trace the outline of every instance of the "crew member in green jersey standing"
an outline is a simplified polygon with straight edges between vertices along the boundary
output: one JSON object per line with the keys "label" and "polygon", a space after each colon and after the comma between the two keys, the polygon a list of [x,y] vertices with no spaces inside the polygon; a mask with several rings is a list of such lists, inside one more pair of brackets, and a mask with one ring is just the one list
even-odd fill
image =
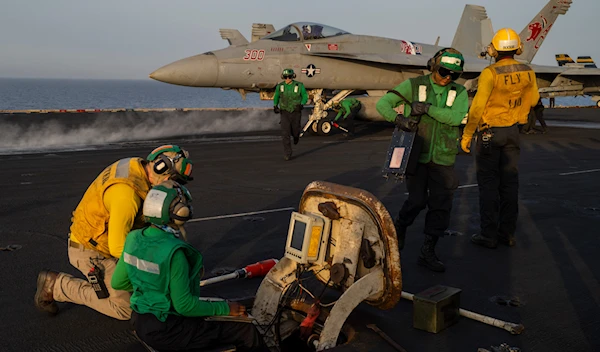
{"label": "crew member in green jersey standing", "polygon": [[308,95],[303,83],[293,80],[297,77],[292,69],[288,68],[283,70],[281,77],[285,80],[276,86],[274,98],[274,113],[281,113],[281,117],[280,121],[282,136],[282,140],[284,152],[284,160],[290,160],[292,156],[292,150],[290,136],[293,136],[294,144],[298,144],[301,130],[301,111],[308,100]]}
{"label": "crew member in green jersey standing", "polygon": [[[439,50],[427,64],[430,74],[408,79],[383,96],[376,105],[378,111],[386,120],[396,123],[403,131],[416,132],[416,137],[422,145],[416,169],[413,175],[407,175],[406,183],[409,194],[394,222],[398,238],[399,249],[403,249],[407,227],[411,225],[420,212],[427,207],[424,231],[425,237],[418,263],[434,271],[441,272],[445,271],[445,266],[438,258],[434,250],[439,238],[447,234],[449,224],[454,192],[458,185],[458,180],[453,169],[459,144],[459,125],[468,112],[468,95],[465,87],[455,82],[461,75],[464,65],[464,59],[461,53],[451,48]],[[394,109],[404,103],[404,114],[398,114]]]}

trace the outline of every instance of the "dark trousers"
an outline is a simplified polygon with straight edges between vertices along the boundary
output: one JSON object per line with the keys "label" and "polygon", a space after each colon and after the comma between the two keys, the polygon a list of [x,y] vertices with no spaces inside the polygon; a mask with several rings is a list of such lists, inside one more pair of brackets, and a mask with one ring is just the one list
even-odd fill
{"label": "dark trousers", "polygon": [[536,121],[539,121],[541,126],[544,131],[547,129],[547,125],[543,117],[543,107],[542,109],[536,108],[532,108],[528,116],[528,120],[527,124],[523,126],[522,131],[523,132],[527,132],[536,130],[535,129]]}
{"label": "dark trousers", "polygon": [[292,151],[290,135],[293,136],[294,140],[298,142],[301,130],[301,111],[288,112],[288,111],[281,110],[280,114],[281,116],[280,124],[281,126],[281,133],[284,152],[284,156],[290,157],[292,155]]}
{"label": "dark trousers", "polygon": [[407,227],[411,225],[422,210],[428,208],[426,215],[424,232],[426,235],[439,236],[443,236],[445,231],[449,225],[454,192],[457,188],[458,184],[458,180],[455,174],[453,166],[444,166],[431,163],[426,164],[418,163],[414,175],[407,175],[406,183],[409,194],[400,211],[398,220],[402,226]]}
{"label": "dark trousers", "polygon": [[495,127],[491,128],[493,135],[489,148],[484,148],[480,135],[477,139],[476,151],[476,171],[479,190],[481,231],[483,236],[493,239],[497,239],[498,234],[505,236],[514,235],[518,216],[518,165],[520,153],[518,127],[516,125],[509,127]]}
{"label": "dark trousers", "polygon": [[169,315],[165,322],[161,322],[152,314],[141,314],[133,313],[132,320],[137,334],[146,344],[160,351],[200,351],[207,348],[226,345],[235,345],[238,351],[268,351],[259,333],[254,325],[250,323],[238,322],[206,321],[200,317],[185,317]]}
{"label": "dark trousers", "polygon": [[351,113],[343,120],[343,124],[350,134],[354,134],[355,129],[355,125],[354,123],[355,117],[358,111],[357,109],[353,109]]}

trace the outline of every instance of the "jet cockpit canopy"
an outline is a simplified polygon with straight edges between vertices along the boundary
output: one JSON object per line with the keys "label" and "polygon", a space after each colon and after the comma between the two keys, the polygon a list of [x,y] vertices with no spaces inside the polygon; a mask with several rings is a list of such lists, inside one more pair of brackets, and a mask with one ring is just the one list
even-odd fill
{"label": "jet cockpit canopy", "polygon": [[348,34],[350,33],[340,29],[325,25],[311,22],[298,22],[289,25],[269,35],[262,38],[263,39],[268,39],[276,41],[299,41],[319,39],[328,38]]}

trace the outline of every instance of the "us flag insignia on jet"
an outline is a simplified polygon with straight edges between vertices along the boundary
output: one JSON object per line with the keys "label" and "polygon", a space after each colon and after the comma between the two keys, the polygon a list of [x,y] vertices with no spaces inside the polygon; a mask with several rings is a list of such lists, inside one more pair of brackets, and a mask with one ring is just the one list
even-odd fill
{"label": "us flag insignia on jet", "polygon": [[302,69],[301,72],[306,74],[308,78],[309,77],[313,77],[316,73],[317,74],[321,73],[321,69],[317,68],[316,67],[315,65],[311,64],[310,63],[307,67]]}

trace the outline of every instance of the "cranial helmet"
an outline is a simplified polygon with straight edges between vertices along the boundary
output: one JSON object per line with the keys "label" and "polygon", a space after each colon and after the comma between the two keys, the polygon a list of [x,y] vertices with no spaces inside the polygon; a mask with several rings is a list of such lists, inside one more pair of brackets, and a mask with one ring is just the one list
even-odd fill
{"label": "cranial helmet", "polygon": [[291,77],[292,77],[292,79],[296,78],[296,74],[294,73],[293,69],[289,68],[285,68],[287,69],[284,69],[281,75],[281,77],[283,80],[286,76]]}
{"label": "cranial helmet", "polygon": [[187,221],[192,218],[193,213],[193,209],[191,204],[192,198],[188,190],[183,186],[172,180],[167,180],[155,186],[149,191],[143,204],[143,214],[147,222],[156,225],[165,225],[174,224],[178,227],[182,225]]}
{"label": "cranial helmet", "polygon": [[462,54],[457,50],[453,48],[445,48],[440,50],[428,61],[427,66],[428,70],[432,72],[437,71],[441,67],[443,67],[454,72],[463,72],[464,64],[464,58]]}
{"label": "cranial helmet", "polygon": [[513,30],[509,28],[503,28],[498,30],[494,36],[491,43],[487,48],[487,53],[493,57],[497,57],[499,52],[509,52],[514,51],[516,55],[522,54],[523,50],[523,46],[520,38],[518,34]]}
{"label": "cranial helmet", "polygon": [[184,184],[193,179],[192,174],[192,162],[189,158],[189,152],[176,145],[164,145],[155,149],[148,155],[147,160],[154,163],[152,170],[159,175],[168,174],[170,179],[174,179],[180,183]]}

